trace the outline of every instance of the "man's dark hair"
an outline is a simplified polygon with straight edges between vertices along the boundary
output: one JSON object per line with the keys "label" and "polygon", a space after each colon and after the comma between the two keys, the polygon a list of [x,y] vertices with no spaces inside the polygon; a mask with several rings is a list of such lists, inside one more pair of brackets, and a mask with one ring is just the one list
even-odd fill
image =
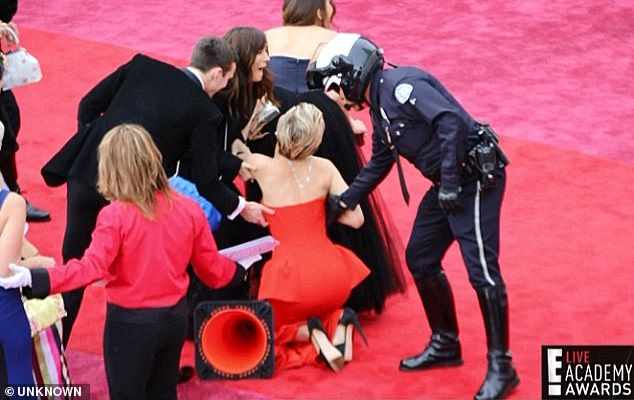
{"label": "man's dark hair", "polygon": [[221,37],[211,36],[207,36],[199,40],[194,47],[191,58],[190,65],[204,72],[218,66],[222,68],[223,72],[229,71],[236,60],[236,56],[234,51],[230,44]]}

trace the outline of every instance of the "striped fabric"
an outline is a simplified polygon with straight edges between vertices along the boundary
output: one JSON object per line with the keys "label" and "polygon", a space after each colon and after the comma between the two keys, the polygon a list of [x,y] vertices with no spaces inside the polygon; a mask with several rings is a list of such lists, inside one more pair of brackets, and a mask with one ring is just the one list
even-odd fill
{"label": "striped fabric", "polygon": [[[33,371],[35,383],[39,385],[50,384],[63,385],[67,386],[71,384],[68,372],[66,361],[64,356],[61,338],[62,325],[60,320],[55,323],[51,326],[36,333],[33,337]],[[48,400],[66,400],[66,397],[49,398]]]}
{"label": "striped fabric", "polygon": [[[31,327],[32,343],[33,347],[32,360],[34,381],[38,385],[71,385],[61,339],[62,327],[61,319],[65,314],[62,295],[51,295],[44,299],[36,299],[24,300],[24,305]],[[40,398],[40,400],[68,400],[67,397],[63,397]]]}

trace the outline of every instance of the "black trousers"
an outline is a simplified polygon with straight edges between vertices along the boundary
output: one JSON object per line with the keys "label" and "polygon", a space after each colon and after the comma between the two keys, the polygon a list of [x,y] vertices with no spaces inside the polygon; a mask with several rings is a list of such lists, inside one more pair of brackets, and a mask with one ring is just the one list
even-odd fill
{"label": "black trousers", "polygon": [[178,304],[172,307],[149,309],[128,309],[109,304],[107,308],[103,342],[105,367],[111,400],[117,400],[173,400],[177,399],[177,382],[181,352],[187,329],[187,302],[183,298]]}
{"label": "black trousers", "polygon": [[2,120],[5,126],[5,136],[13,135],[12,139],[5,137],[2,142],[2,150],[0,154],[0,171],[4,178],[5,182],[11,191],[18,191],[19,187],[17,181],[18,175],[16,159],[17,145],[17,136],[19,132],[21,124],[20,110],[15,97],[12,91],[8,90],[0,93]]}
{"label": "black trousers", "polygon": [[499,253],[500,215],[501,205],[505,188],[505,171],[499,169],[496,186],[483,192],[479,190],[480,184],[476,179],[463,183],[460,198],[463,211],[457,215],[448,216],[441,209],[438,202],[438,188],[434,185],[427,191],[420,203],[406,251],[406,262],[414,278],[418,280],[438,273],[442,268],[442,258],[455,239],[459,244],[462,257],[466,267],[471,285],[475,288],[504,285],[498,260]]}
{"label": "black trousers", "polygon": [[[62,249],[63,263],[75,258],[81,258],[89,245],[99,211],[108,203],[96,190],[75,179],[70,179],[67,183],[67,220]],[[73,326],[78,314],[83,297],[84,287],[72,291],[63,293],[64,304],[68,315],[62,320],[63,330],[63,345],[67,346]]]}

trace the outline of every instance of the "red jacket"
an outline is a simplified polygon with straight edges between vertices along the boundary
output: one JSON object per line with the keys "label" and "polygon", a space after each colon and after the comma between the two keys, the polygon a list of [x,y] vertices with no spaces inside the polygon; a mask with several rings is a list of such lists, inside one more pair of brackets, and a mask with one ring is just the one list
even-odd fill
{"label": "red jacket", "polygon": [[[115,201],[100,210],[90,245],[81,259],[70,260],[67,264],[48,269],[49,293],[63,292],[78,288],[101,279],[105,280],[108,302],[125,308],[151,308],[174,306],[186,293],[189,282],[186,265],[191,262],[196,273],[204,283],[213,288],[223,287],[230,283],[235,275],[243,274],[242,268],[229,259],[219,254],[207,221],[198,203],[173,191],[173,200],[171,204],[163,193],[158,195],[154,220],[148,220],[134,204]],[[33,291],[39,293],[37,274],[33,274]]]}

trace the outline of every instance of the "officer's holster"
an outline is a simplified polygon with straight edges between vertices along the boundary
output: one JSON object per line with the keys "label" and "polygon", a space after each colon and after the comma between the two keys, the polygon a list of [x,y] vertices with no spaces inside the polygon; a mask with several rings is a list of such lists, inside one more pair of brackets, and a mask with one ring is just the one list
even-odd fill
{"label": "officer's holster", "polygon": [[466,172],[468,176],[475,175],[481,184],[481,191],[485,191],[495,186],[496,182],[496,169],[501,169],[508,165],[510,161],[499,145],[499,138],[489,124],[483,124],[477,123],[477,143],[467,152],[467,159]]}

